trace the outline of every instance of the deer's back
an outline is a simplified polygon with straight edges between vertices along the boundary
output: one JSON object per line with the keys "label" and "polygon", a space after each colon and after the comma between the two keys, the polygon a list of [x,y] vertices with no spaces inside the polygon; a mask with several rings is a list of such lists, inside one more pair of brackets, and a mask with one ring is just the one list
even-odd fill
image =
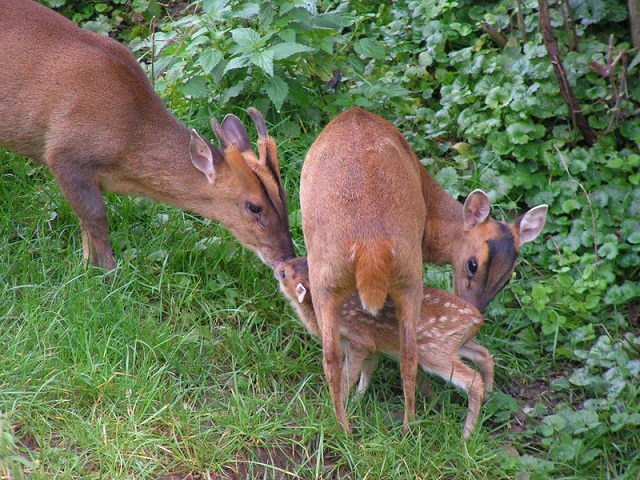
{"label": "deer's back", "polygon": [[388,238],[394,239],[423,229],[425,215],[419,168],[419,163],[406,141],[397,129],[379,116],[355,107],[340,115],[327,125],[310,149],[303,165],[301,184],[301,200],[306,237],[322,238],[321,242],[348,242],[355,239]]}
{"label": "deer's back", "polygon": [[[417,327],[417,340],[419,346],[424,347],[422,351],[429,355],[453,355],[467,341],[474,337],[483,324],[483,316],[473,305],[446,291],[424,287],[420,318]],[[395,306],[388,300],[376,317],[363,309],[357,294],[349,299],[343,307],[340,330],[344,338],[371,352],[377,352],[398,356],[400,351],[400,344]]]}
{"label": "deer's back", "polygon": [[48,148],[59,148],[50,142],[58,142],[61,148],[86,148],[89,143],[97,146],[96,150],[117,147],[118,139],[129,137],[143,125],[152,121],[159,122],[171,117],[130,51],[113,39],[78,28],[75,24],[45,7],[29,0],[0,1],[0,131],[0,144],[40,161]]}

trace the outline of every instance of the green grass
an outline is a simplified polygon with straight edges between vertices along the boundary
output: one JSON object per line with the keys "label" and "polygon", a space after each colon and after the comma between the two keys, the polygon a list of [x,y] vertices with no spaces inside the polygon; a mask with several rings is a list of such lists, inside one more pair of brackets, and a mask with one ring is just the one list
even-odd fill
{"label": "green grass", "polygon": [[[83,266],[78,222],[47,171],[11,154],[0,153],[0,281],[0,478],[67,479],[191,478],[302,478],[405,479],[409,478],[486,479],[512,478],[527,468],[511,455],[521,443],[533,443],[533,478],[546,454],[539,441],[511,429],[516,419],[506,392],[514,379],[521,384],[546,378],[553,366],[538,353],[531,357],[517,353],[536,352],[536,346],[525,334],[527,321],[496,303],[496,317],[478,337],[496,355],[496,395],[483,411],[476,433],[466,443],[461,436],[467,401],[454,388],[436,380],[433,397],[418,399],[417,418],[410,436],[402,437],[402,397],[397,364],[386,359],[361,403],[348,405],[355,432],[351,437],[338,431],[323,375],[319,342],[307,335],[279,293],[271,271],[216,224],[146,200],[108,195],[112,241],[119,264],[117,276],[110,278],[97,268]],[[302,246],[298,215],[297,178],[304,149],[301,145],[284,145],[289,162],[283,169],[288,189],[296,244]],[[429,271],[428,276],[448,288],[447,272]],[[566,478],[589,478],[568,465]]]}

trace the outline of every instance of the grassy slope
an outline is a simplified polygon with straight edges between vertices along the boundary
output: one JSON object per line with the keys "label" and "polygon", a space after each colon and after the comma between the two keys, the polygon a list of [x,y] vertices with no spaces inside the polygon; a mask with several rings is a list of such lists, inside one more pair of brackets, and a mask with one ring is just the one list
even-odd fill
{"label": "grassy slope", "polygon": [[[109,281],[100,270],[83,266],[78,223],[48,172],[4,151],[0,156],[0,322],[0,478],[16,478],[23,470],[35,478],[161,478],[165,479],[212,478],[512,478],[523,470],[533,478],[544,471],[544,440],[527,431],[527,417],[513,398],[539,410],[545,404],[581,400],[548,390],[548,382],[562,367],[542,352],[535,337],[523,335],[528,321],[516,310],[504,309],[498,296],[479,338],[496,357],[496,393],[482,413],[480,425],[470,442],[460,439],[467,401],[452,387],[435,380],[434,396],[418,400],[418,417],[413,433],[405,439],[401,434],[402,395],[396,363],[384,362],[363,402],[349,407],[357,431],[352,438],[338,432],[323,376],[319,344],[305,333],[280,295],[270,269],[242,247],[224,230],[198,217],[141,199],[108,195],[112,239],[119,264],[118,277]],[[605,478],[627,473],[626,479],[638,475],[635,460],[618,454],[616,443],[604,436],[595,445],[611,451],[593,463],[567,462],[563,478]],[[305,138],[280,141],[281,163],[290,200],[294,240],[303,254],[297,191],[301,162],[312,135]],[[448,288],[447,272],[428,270],[429,283]],[[517,449],[537,456],[532,463],[508,456]]]}
{"label": "grassy slope", "polygon": [[[279,295],[271,271],[222,229],[191,215],[140,199],[108,196],[112,241],[120,263],[117,278],[108,281],[100,270],[83,266],[78,223],[48,172],[17,157],[1,152],[0,213],[0,319],[0,404],[5,432],[0,449],[0,472],[9,478],[9,463],[23,465],[33,478],[155,478],[174,473],[179,479],[192,472],[212,477],[308,478],[340,472],[350,478],[484,478],[508,477],[518,470],[502,450],[504,429],[493,423],[485,425],[467,444],[460,439],[466,403],[456,390],[437,381],[434,397],[419,400],[419,418],[411,437],[401,437],[401,390],[395,362],[385,361],[363,402],[349,408],[358,431],[354,437],[343,436],[337,430],[322,373],[320,348],[295,320],[289,307]],[[3,458],[3,449],[13,439],[20,457]],[[292,210],[297,210],[297,196],[289,184]],[[298,166],[304,149],[301,145],[291,162]],[[498,389],[506,371],[498,365]]]}

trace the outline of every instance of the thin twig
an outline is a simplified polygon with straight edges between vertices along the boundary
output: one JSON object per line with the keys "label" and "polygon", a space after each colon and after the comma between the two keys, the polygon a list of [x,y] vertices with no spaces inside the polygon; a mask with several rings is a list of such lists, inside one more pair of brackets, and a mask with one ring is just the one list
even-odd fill
{"label": "thin twig", "polygon": [[497,43],[499,47],[504,48],[508,41],[506,37],[500,32],[491,25],[487,23],[483,23],[481,29],[491,37],[493,41]]}
{"label": "thin twig", "polygon": [[573,92],[566,76],[560,55],[558,44],[552,30],[548,5],[547,0],[538,0],[540,13],[540,24],[545,45],[549,54],[555,73],[559,83],[561,93],[570,111],[574,125],[579,129],[586,142],[593,146],[597,140],[597,136],[590,126],[586,118],[583,113],[579,103]]}

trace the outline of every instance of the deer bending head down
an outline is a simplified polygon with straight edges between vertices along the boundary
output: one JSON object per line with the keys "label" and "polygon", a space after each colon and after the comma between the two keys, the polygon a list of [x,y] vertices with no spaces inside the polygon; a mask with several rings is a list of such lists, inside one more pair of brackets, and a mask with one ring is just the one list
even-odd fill
{"label": "deer bending head down", "polygon": [[481,310],[494,298],[510,279],[514,270],[519,250],[522,245],[533,240],[538,236],[546,221],[547,205],[540,205],[530,210],[511,223],[500,222],[489,216],[491,207],[489,197],[481,190],[474,190],[462,205],[445,192],[423,169],[423,194],[427,207],[427,222],[423,246],[423,261],[441,264],[452,264],[453,270],[454,292],[461,298],[471,303]]}
{"label": "deer bending head down", "polygon": [[165,107],[133,55],[115,40],[81,29],[64,17],[31,0],[0,1],[0,145],[45,164],[53,173],[64,195],[80,220],[85,258],[107,269],[116,268],[107,230],[107,214],[101,191],[140,195],[190,211],[220,222],[243,244],[269,263],[292,256],[294,251],[288,225],[286,198],[280,177],[275,143],[267,134],[265,123],[257,109],[248,111],[259,129],[258,156],[253,152],[247,131],[237,117],[229,114],[220,125],[213,121],[220,143],[220,149],[181,124]]}
{"label": "deer bending head down", "polygon": [[365,309],[375,315],[388,296],[395,306],[400,342],[400,360],[406,407],[405,426],[414,413],[413,389],[417,364],[415,327],[419,315],[422,292],[421,261],[453,265],[454,291],[458,296],[482,310],[508,282],[514,269],[519,248],[537,237],[546,221],[547,205],[536,206],[512,223],[507,224],[490,218],[490,201],[480,189],[472,192],[463,205],[450,196],[425,170],[404,138],[394,126],[380,117],[359,108],[353,108],[340,115],[327,125],[310,149],[303,166],[300,191],[303,230],[307,247],[311,290],[323,344],[323,363],[338,420],[349,431],[349,426],[341,399],[341,366],[338,335],[342,304],[357,291]]}
{"label": "deer bending head down", "polygon": [[[488,350],[472,340],[483,324],[483,317],[476,308],[453,294],[424,286],[420,318],[417,325],[417,345],[419,366],[426,372],[435,374],[461,388],[468,394],[469,408],[462,435],[467,439],[475,427],[484,393],[492,391],[494,375],[494,361]],[[350,387],[359,379],[357,394],[362,395],[366,390],[379,361],[379,353],[398,356],[400,349],[397,322],[393,305],[387,301],[376,317],[363,309],[358,295],[352,295],[343,307],[339,328],[342,350],[345,354],[343,373],[343,396],[346,400]],[[307,258],[299,257],[274,264],[274,273],[280,284],[280,288],[297,312],[300,319],[310,333],[320,338],[320,330],[312,301]],[[475,370],[461,361],[460,357],[475,361],[480,368],[481,378],[476,374]]]}

